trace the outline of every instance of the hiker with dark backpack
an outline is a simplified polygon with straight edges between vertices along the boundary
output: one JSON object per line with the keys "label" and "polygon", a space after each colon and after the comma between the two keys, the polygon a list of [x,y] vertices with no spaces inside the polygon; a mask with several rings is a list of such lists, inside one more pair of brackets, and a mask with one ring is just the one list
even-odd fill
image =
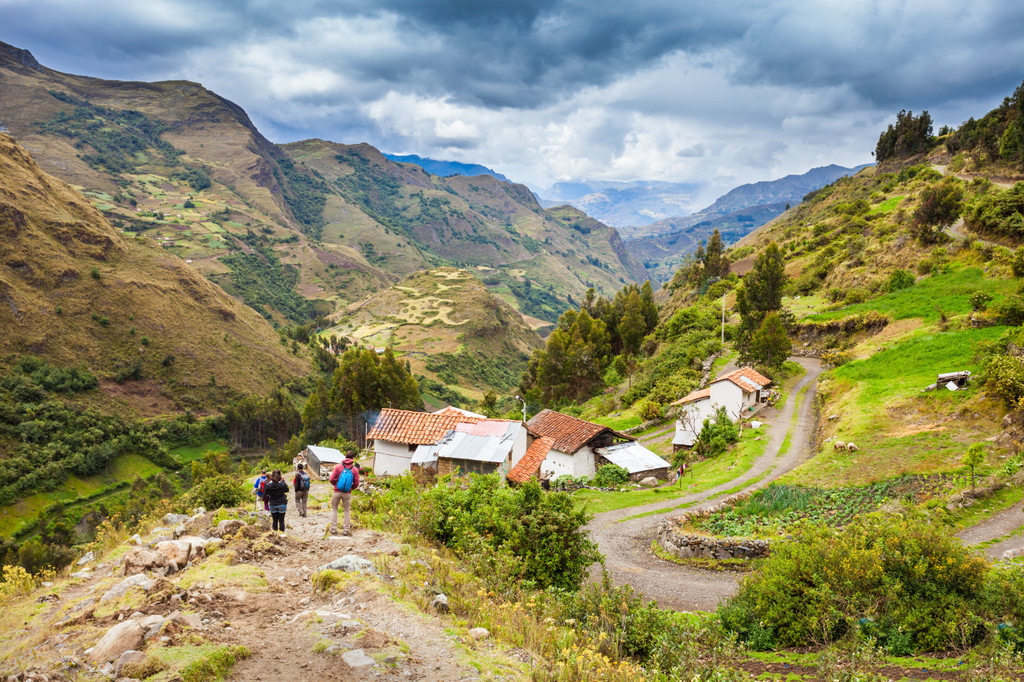
{"label": "hiker with dark backpack", "polygon": [[267,482],[264,488],[264,499],[268,503],[273,521],[273,530],[279,530],[283,533],[285,530],[285,516],[287,509],[287,494],[289,490],[288,485],[283,479],[280,470],[274,470],[271,480]]}
{"label": "hiker with dark backpack", "polygon": [[351,458],[346,458],[343,462],[335,466],[329,479],[334,489],[331,505],[332,509],[331,534],[337,534],[338,508],[340,502],[343,506],[344,518],[344,529],[342,534],[348,537],[351,533],[351,520],[350,515],[352,491],[358,488],[360,481],[359,470],[353,466],[355,461]]}
{"label": "hiker with dark backpack", "polygon": [[296,507],[298,513],[300,517],[306,517],[308,495],[311,480],[309,475],[304,470],[304,464],[300,463],[297,466],[297,472],[293,480],[293,485]]}

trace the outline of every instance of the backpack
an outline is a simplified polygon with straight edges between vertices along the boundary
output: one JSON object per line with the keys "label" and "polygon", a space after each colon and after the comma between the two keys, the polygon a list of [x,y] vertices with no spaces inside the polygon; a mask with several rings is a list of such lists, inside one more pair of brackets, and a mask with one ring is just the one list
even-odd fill
{"label": "backpack", "polygon": [[257,479],[257,480],[254,486],[256,490],[258,495],[263,496],[267,480],[264,476]]}
{"label": "backpack", "polygon": [[354,481],[354,477],[352,469],[348,468],[345,468],[340,475],[336,485],[336,489],[341,492],[351,492]]}
{"label": "backpack", "polygon": [[304,473],[298,475],[298,482],[296,486],[296,491],[302,492],[310,490],[310,477]]}

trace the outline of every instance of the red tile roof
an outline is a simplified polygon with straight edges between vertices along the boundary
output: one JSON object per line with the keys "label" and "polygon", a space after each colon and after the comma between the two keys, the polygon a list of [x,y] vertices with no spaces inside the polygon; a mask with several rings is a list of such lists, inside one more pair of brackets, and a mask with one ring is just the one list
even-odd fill
{"label": "red tile roof", "polygon": [[752,368],[748,367],[744,367],[733,371],[723,376],[719,377],[716,381],[728,380],[740,387],[747,392],[751,392],[751,387],[739,379],[742,377],[749,380],[758,386],[764,387],[772,383],[771,380],[765,377]]}
{"label": "red tile roof", "polygon": [[704,388],[706,389],[696,390],[688,394],[683,398],[671,403],[670,406],[675,406],[710,398],[710,388]]}
{"label": "red tile roof", "polygon": [[603,432],[608,431],[616,436],[630,440],[634,439],[602,425],[590,422],[547,409],[545,409],[532,418],[527,424],[531,431],[541,436],[546,436],[554,440],[553,448],[569,455],[574,453],[588,442]]}
{"label": "red tile roof", "polygon": [[367,440],[381,440],[420,445],[436,443],[448,432],[461,423],[475,423],[482,420],[449,410],[436,413],[417,412],[388,408],[383,410],[367,435]]}
{"label": "red tile roof", "polygon": [[554,443],[554,439],[542,436],[536,438],[519,461],[506,476],[509,480],[519,483],[524,483],[539,472],[540,467]]}

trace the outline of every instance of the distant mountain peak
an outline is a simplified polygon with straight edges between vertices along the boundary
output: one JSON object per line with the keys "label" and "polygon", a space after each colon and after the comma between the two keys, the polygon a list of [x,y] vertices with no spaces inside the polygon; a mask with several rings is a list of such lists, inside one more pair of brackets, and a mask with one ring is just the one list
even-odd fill
{"label": "distant mountain peak", "polygon": [[447,177],[455,175],[470,176],[487,175],[503,181],[510,182],[506,176],[480,164],[470,164],[453,161],[439,160],[422,157],[415,155],[400,155],[384,153],[385,157],[392,161],[400,163],[410,163],[418,166],[428,173],[441,177]]}
{"label": "distant mountain peak", "polygon": [[13,62],[25,67],[37,70],[43,70],[42,66],[28,50],[16,47],[0,41],[0,61],[4,61]]}

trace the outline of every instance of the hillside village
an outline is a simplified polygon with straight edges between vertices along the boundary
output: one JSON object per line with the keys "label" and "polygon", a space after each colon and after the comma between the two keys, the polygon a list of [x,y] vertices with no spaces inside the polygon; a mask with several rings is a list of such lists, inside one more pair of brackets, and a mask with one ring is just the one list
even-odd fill
{"label": "hillside village", "polygon": [[[902,112],[879,136],[875,163],[820,187],[735,244],[716,229],[656,287],[610,228],[568,206],[543,209],[529,189],[490,175],[438,177],[365,146],[311,140],[276,146],[234,105],[193,83],[112,83],[51,71],[25,51],[0,43],[0,121],[0,325],[0,673],[13,680],[411,679],[434,680],[1024,680],[1024,98],[1024,84],[993,111],[936,134],[927,113]],[[345,471],[360,472],[350,491],[338,486]]]}

